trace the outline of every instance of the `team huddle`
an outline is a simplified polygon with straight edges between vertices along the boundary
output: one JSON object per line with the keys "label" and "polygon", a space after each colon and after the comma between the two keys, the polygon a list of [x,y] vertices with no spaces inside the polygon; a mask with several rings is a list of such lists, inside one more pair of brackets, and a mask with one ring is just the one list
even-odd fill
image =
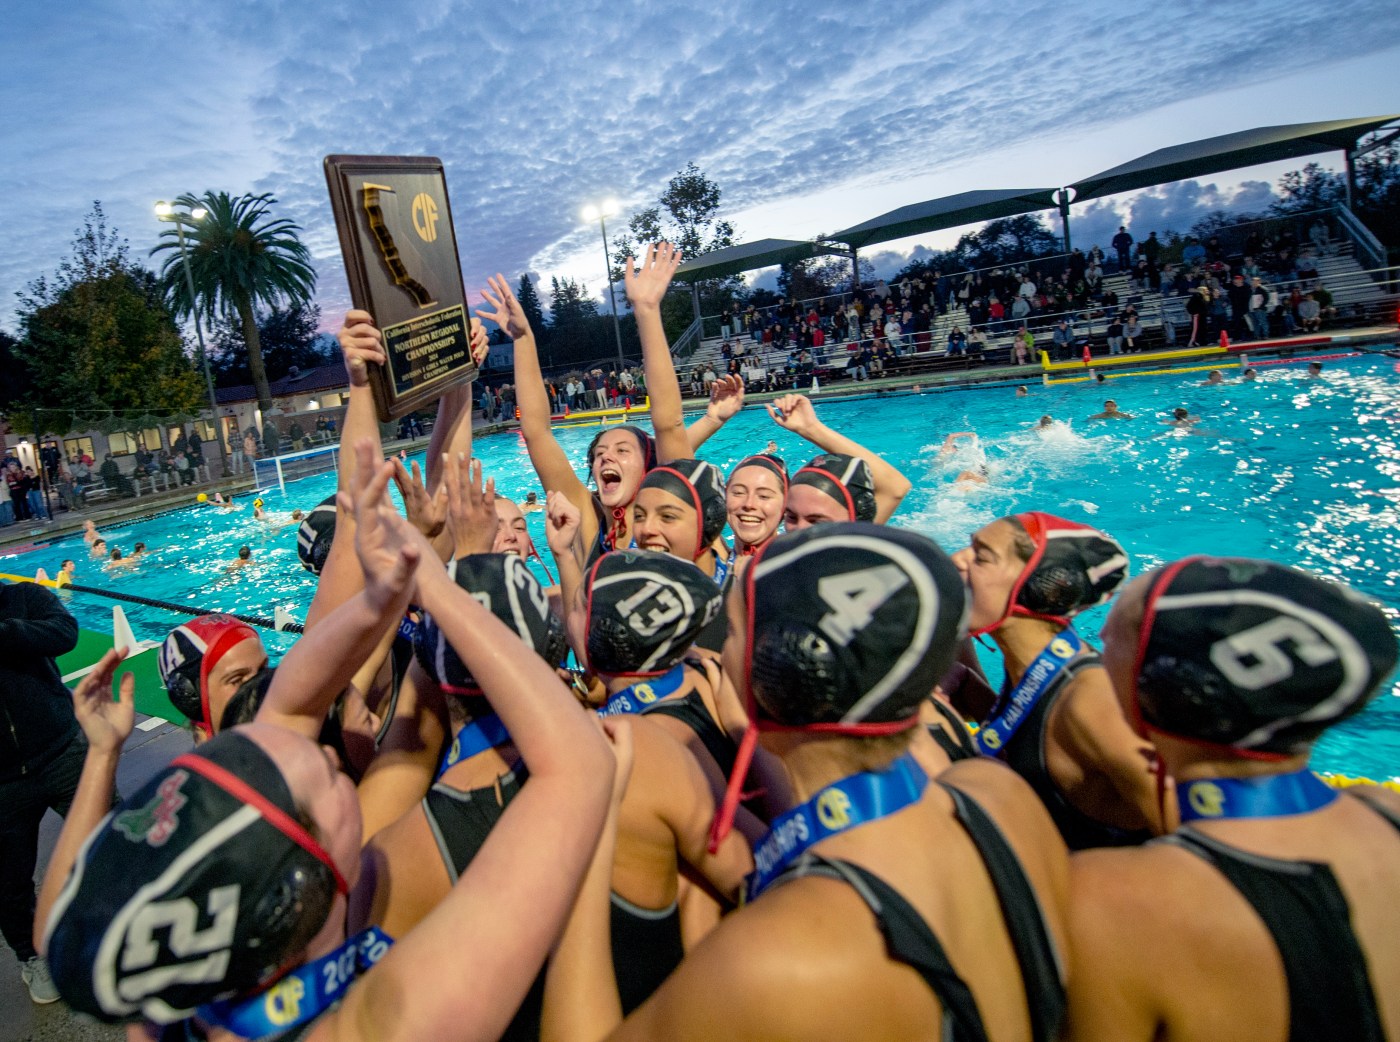
{"label": "team huddle", "polygon": [[[225,615],[194,618],[167,637],[159,666],[173,705],[193,723],[197,743],[122,801],[115,766],[133,722],[133,681],[112,651],[72,694],[89,749],[81,783],[41,888],[35,938],[68,1005],[146,1039],[863,1039],[1028,1042],[1055,1039],[1400,1039],[1400,795],[1373,786],[1336,790],[1307,769],[1313,743],[1379,693],[1397,663],[1397,641],[1382,610],[1340,584],[1267,560],[1196,556],[1135,576],[1122,545],[1091,525],[1034,509],[989,523],[953,553],[890,520],[911,484],[894,466],[819,420],[808,398],[786,394],[767,407],[776,424],[812,443],[812,458],[792,469],[768,447],[724,471],[701,458],[704,443],[744,405],[742,381],[717,379],[705,414],[687,428],[659,308],[680,256],[664,243],[627,267],[626,286],[641,338],[653,430],[607,425],[589,446],[584,480],[555,438],[532,330],[505,279],[493,278],[482,314],[512,337],[521,433],[539,481],[556,585],[540,583],[525,515],[471,456],[471,385],[443,396],[424,473],[383,457],[367,373],[386,358],[371,315],[352,310],[339,334],[350,382],[337,493],[306,515],[297,534],[301,562],[319,578],[303,635],[274,669],[254,629]],[[1075,632],[1075,615],[1112,601],[1099,650]],[[994,644],[1006,676],[988,681],[971,640]]]}

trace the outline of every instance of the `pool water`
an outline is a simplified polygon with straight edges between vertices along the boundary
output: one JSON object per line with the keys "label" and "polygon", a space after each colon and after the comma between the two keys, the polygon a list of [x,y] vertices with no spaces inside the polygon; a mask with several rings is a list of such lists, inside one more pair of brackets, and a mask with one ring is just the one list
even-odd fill
{"label": "pool water", "polygon": [[[1258,382],[1202,386],[1203,372],[1150,375],[1051,387],[1030,384],[1024,399],[1010,385],[816,402],[822,421],[886,455],[915,485],[891,523],[924,532],[951,551],[965,545],[971,532],[1000,516],[1035,508],[1099,526],[1125,544],[1134,574],[1191,553],[1268,557],[1341,579],[1381,603],[1393,622],[1400,618],[1400,381],[1388,358],[1328,362],[1321,378],[1309,378],[1302,364],[1262,366]],[[236,513],[194,506],[103,531],[110,544],[126,551],[139,539],[153,550],[133,569],[109,573],[74,536],[0,562],[0,571],[31,574],[40,566],[53,575],[64,557],[78,559],[80,583],[206,608],[270,616],[277,605],[302,618],[314,592],[314,578],[296,560],[296,526],[253,521],[250,506]],[[1393,685],[1364,712],[1324,736],[1313,761],[1319,769],[1380,779],[1400,777],[1400,691]],[[792,469],[815,454],[815,448],[777,426],[762,407],[749,407],[706,444],[700,455],[725,467],[773,440]],[[501,491],[518,499],[537,486],[520,436],[512,433],[477,439],[476,452]],[[265,494],[270,513],[284,519],[295,506],[308,510],[334,489],[333,473],[301,480]],[[124,604],[138,637],[158,640],[174,623],[170,612]],[[66,596],[84,626],[109,630],[112,602],[75,592]],[[582,475],[585,449],[597,428],[560,429],[559,439]],[[981,441],[941,457],[943,437],[954,431],[976,431]],[[1193,430],[1176,430],[1163,422],[1178,405],[1202,417]],[[984,462],[991,480],[984,486],[954,485],[957,473]],[[1133,420],[1089,421],[1110,395]],[[235,572],[227,568],[242,543],[250,545],[255,564]],[[1103,608],[1082,616],[1081,631],[1093,640],[1106,612]],[[526,515],[536,545],[548,557],[541,513]],[[273,655],[289,646],[291,636],[268,634]],[[1032,429],[1042,414],[1056,419],[1047,431]],[[1000,676],[995,654],[988,654],[989,674]]]}

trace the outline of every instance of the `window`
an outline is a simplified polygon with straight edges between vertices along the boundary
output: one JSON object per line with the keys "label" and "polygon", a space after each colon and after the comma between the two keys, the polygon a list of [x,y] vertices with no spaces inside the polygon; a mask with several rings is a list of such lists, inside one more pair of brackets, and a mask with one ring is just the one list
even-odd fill
{"label": "window", "polygon": [[162,447],[159,428],[152,428],[141,432],[141,439],[146,450],[154,454],[158,452]]}
{"label": "window", "polygon": [[324,393],[318,400],[322,410],[336,408],[340,407],[343,401],[343,396],[340,392]]}
{"label": "window", "polygon": [[134,453],[137,447],[135,440],[129,433],[119,432],[108,435],[108,446],[110,453],[114,456],[122,456]]}
{"label": "window", "polygon": [[184,434],[184,430],[180,425],[171,426],[166,429],[166,446],[174,446],[177,440]]}
{"label": "window", "polygon": [[85,455],[91,458],[95,458],[93,454],[93,446],[92,439],[88,437],[66,438],[63,443],[65,452],[65,458],[71,459],[75,455],[81,456]]}

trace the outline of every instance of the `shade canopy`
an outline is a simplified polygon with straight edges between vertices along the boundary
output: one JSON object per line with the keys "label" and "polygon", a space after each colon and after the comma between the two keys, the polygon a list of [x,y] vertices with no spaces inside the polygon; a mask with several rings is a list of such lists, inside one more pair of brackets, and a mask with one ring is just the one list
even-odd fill
{"label": "shade canopy", "polygon": [[1051,188],[975,190],[904,206],[826,237],[832,240],[859,247],[955,227],[1052,208],[1056,205]]}
{"label": "shade canopy", "polygon": [[1361,136],[1400,118],[1394,114],[1374,117],[1263,127],[1200,140],[1157,150],[1118,166],[1074,183],[1076,202],[1250,166],[1331,151],[1350,150]]}
{"label": "shade canopy", "polygon": [[836,251],[815,242],[768,238],[707,253],[683,262],[678,268],[675,277],[679,280],[692,282],[704,279],[719,279],[744,272],[810,258]]}

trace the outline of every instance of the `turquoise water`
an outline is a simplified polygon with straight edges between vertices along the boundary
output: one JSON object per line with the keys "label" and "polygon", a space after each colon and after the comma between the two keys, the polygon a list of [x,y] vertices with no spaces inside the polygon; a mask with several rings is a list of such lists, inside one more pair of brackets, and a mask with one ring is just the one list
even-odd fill
{"label": "turquoise water", "polygon": [[[1342,579],[1381,603],[1394,621],[1400,618],[1400,379],[1388,358],[1329,362],[1321,378],[1307,378],[1302,363],[1261,367],[1258,383],[1201,387],[1202,373],[1125,377],[1098,385],[1029,386],[1030,396],[1018,399],[1010,386],[817,402],[823,422],[883,452],[915,485],[892,523],[924,532],[952,551],[980,526],[1009,513],[1037,508],[1101,526],[1128,547],[1135,573],[1191,553],[1269,557]],[[301,619],[314,592],[314,579],[297,563],[294,525],[279,528],[251,520],[251,508],[232,514],[201,506],[102,531],[111,544],[126,551],[139,539],[154,549],[133,571],[110,574],[89,559],[76,536],[0,562],[0,571],[30,574],[39,566],[53,574],[65,556],[79,560],[79,582],[205,608],[269,615],[279,605]],[[1400,692],[1394,686],[1362,714],[1324,737],[1314,760],[1320,769],[1375,778],[1400,777]],[[704,458],[727,466],[773,440],[792,467],[816,453],[811,446],[778,427],[761,407],[749,407],[701,450]],[[477,439],[477,452],[502,491],[519,499],[537,485],[518,434]],[[312,507],[333,489],[333,474],[302,480],[265,496],[274,515]],[[111,628],[111,603],[90,595],[70,594],[72,609],[89,629]],[[124,605],[138,637],[157,639],[173,624],[169,612]],[[561,429],[559,439],[582,473],[584,451],[596,428]],[[976,430],[982,443],[941,459],[938,450],[947,432]],[[985,458],[991,480],[986,487],[953,486],[957,473]],[[1203,417],[1195,432],[1172,430],[1161,421],[1178,405]],[[1134,421],[1090,422],[1110,395]],[[245,541],[257,563],[236,573],[225,567]],[[526,515],[537,545],[548,556],[540,513]],[[1102,622],[1103,610],[1085,616],[1082,629],[1092,640]],[[1058,421],[1044,433],[1031,429],[1043,413]],[[284,649],[292,638],[269,634],[269,647]]]}

